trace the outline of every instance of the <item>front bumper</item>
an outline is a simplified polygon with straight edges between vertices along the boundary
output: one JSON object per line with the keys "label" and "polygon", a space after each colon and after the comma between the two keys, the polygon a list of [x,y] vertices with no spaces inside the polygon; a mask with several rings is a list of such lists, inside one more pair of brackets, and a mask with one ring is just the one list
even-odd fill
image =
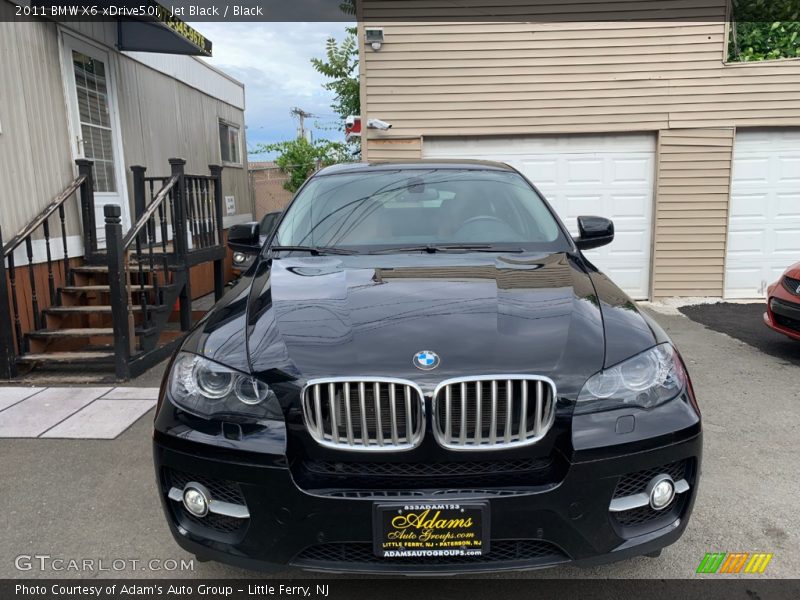
{"label": "front bumper", "polygon": [[[702,444],[699,427],[673,436],[673,441],[643,451],[639,446],[613,455],[603,453],[569,464],[565,474],[558,484],[514,490],[510,493],[470,490],[469,500],[484,499],[489,503],[491,550],[485,557],[455,557],[431,559],[383,559],[371,554],[373,530],[373,503],[402,500],[402,496],[342,497],[300,489],[290,469],[243,453],[222,453],[216,448],[155,433],[154,456],[163,505],[171,531],[179,545],[203,559],[211,559],[250,569],[267,570],[283,565],[322,571],[407,574],[476,572],[530,569],[566,563],[594,565],[654,552],[678,540],[686,527],[696,495]],[[656,518],[622,522],[609,511],[609,505],[622,476],[684,462],[689,490],[682,494]],[[249,511],[249,519],[211,529],[197,519],[188,517],[181,504],[168,498],[173,472],[188,474],[237,488]],[[443,496],[437,495],[434,502],[442,502]],[[447,499],[459,497],[455,490]],[[425,499],[414,497],[414,503]]]}
{"label": "front bumper", "polygon": [[773,293],[768,297],[767,304],[767,310],[764,314],[764,320],[766,325],[772,329],[789,337],[796,340],[800,340],[800,297],[791,295],[781,286],[775,286]]}

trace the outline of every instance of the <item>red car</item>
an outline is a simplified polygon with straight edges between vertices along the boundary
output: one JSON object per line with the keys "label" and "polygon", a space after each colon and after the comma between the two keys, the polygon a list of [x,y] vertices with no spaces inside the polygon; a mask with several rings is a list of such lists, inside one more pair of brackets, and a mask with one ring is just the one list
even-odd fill
{"label": "red car", "polygon": [[793,265],[786,270],[779,281],[771,285],[767,291],[767,310],[764,314],[764,321],[768,327],[793,339],[800,340],[800,262]]}

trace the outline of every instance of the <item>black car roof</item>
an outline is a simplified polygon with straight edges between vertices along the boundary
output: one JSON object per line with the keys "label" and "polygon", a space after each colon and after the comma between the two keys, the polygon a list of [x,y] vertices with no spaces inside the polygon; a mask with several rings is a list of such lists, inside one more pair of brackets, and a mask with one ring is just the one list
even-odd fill
{"label": "black car roof", "polygon": [[316,176],[354,172],[362,172],[412,170],[423,168],[430,169],[476,170],[515,171],[509,165],[498,162],[482,160],[454,159],[437,159],[433,160],[410,160],[398,162],[360,162],[336,164],[322,169],[315,174]]}

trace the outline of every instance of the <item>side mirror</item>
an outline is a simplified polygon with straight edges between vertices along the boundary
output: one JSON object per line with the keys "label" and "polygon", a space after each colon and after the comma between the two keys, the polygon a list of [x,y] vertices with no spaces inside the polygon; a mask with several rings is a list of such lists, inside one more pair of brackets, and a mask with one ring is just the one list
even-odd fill
{"label": "side mirror", "polygon": [[612,221],[603,217],[589,216],[580,216],[578,219],[579,237],[573,239],[576,245],[580,250],[586,250],[603,246],[612,242],[614,238],[614,226]]}
{"label": "side mirror", "polygon": [[278,223],[280,217],[283,213],[283,211],[276,211],[267,214],[263,216],[260,222],[260,227],[261,233],[267,237],[270,237],[273,233],[275,228]]}
{"label": "side mirror", "polygon": [[258,222],[247,222],[249,223],[238,224],[231,227],[228,231],[227,244],[231,250],[247,254],[259,253],[261,247],[260,232],[260,227]]}

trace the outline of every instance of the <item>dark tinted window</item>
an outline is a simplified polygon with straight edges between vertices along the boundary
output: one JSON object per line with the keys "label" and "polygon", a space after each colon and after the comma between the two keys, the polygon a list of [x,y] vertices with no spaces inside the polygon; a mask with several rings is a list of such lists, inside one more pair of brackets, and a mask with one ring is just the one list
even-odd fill
{"label": "dark tinted window", "polygon": [[444,169],[376,171],[318,176],[310,181],[292,204],[278,231],[276,244],[286,246],[307,245],[358,248],[390,247],[394,245],[425,244],[508,244],[534,249],[561,250],[568,247],[556,220],[542,199],[528,183],[516,173],[503,171]]}

